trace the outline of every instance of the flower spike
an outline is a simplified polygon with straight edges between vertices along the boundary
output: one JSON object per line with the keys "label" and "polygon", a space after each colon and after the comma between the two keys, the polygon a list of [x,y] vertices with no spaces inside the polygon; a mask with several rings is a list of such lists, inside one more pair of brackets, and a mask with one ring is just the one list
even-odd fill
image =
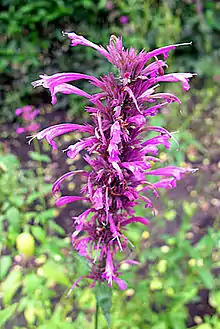
{"label": "flower spike", "polygon": [[[67,179],[74,179],[75,175],[83,176],[84,184],[80,196],[60,196],[56,202],[58,208],[80,200],[87,205],[87,209],[77,216],[73,217],[73,226],[72,243],[75,250],[90,263],[90,272],[76,280],[71,290],[84,278],[92,280],[90,287],[94,287],[97,282],[107,282],[110,288],[115,282],[122,291],[128,286],[120,277],[120,264],[117,260],[117,252],[127,253],[129,249],[129,245],[133,246],[126,236],[126,232],[130,224],[137,223],[148,225],[150,220],[135,215],[135,207],[140,201],[144,203],[146,209],[155,214],[153,202],[148,195],[150,189],[157,198],[161,188],[169,189],[174,188],[185,173],[194,173],[196,169],[186,168],[180,168],[173,166],[163,167],[158,154],[161,148],[168,149],[173,135],[164,128],[157,126],[152,126],[148,121],[151,116],[155,116],[161,108],[173,102],[182,103],[178,97],[168,92],[164,93],[156,92],[162,82],[180,82],[184,91],[189,89],[189,80],[195,75],[191,73],[174,73],[164,74],[167,67],[166,59],[170,51],[181,45],[189,45],[189,43],[166,46],[149,52],[142,51],[138,53],[134,48],[127,49],[123,47],[122,38],[114,36],[110,37],[109,45],[104,48],[73,32],[63,32],[71,41],[72,46],[82,45],[93,48],[115,66],[118,72],[116,76],[112,73],[99,78],[80,73],[57,73],[51,76],[41,75],[41,79],[34,82],[33,87],[42,86],[49,89],[52,97],[52,103],[56,104],[56,95],[59,91],[64,94],[76,94],[87,98],[89,105],[85,108],[90,115],[92,123],[82,125],[64,123],[47,128],[34,135],[33,138],[44,139],[56,150],[57,146],[54,140],[58,136],[76,131],[87,135],[66,149],[68,157],[74,159],[80,152],[84,152],[84,158],[91,170],[74,170],[63,175],[53,184],[52,193],[60,192],[62,183]],[[92,96],[70,83],[82,79],[86,80],[100,89]],[[156,182],[150,183],[145,177],[154,176]],[[124,259],[131,265],[138,262]],[[156,161],[158,166],[154,168]],[[162,54],[162,59],[158,58]]]}

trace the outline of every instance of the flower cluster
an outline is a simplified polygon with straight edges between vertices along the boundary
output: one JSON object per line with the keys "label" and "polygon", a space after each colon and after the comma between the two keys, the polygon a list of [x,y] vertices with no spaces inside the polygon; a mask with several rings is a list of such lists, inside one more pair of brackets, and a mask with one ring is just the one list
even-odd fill
{"label": "flower cluster", "polygon": [[[98,281],[102,282],[106,280],[111,287],[114,281],[122,289],[126,289],[126,284],[120,277],[120,263],[116,262],[115,256],[118,251],[128,251],[132,245],[126,236],[126,231],[129,224],[137,222],[147,225],[148,219],[135,216],[134,207],[141,201],[154,212],[153,202],[146,195],[146,191],[151,190],[158,198],[158,189],[163,188],[168,189],[176,187],[176,181],[181,179],[183,174],[195,170],[173,167],[154,167],[162,161],[158,157],[158,147],[163,146],[168,149],[173,135],[162,127],[148,125],[148,119],[156,114],[163,106],[173,102],[181,103],[174,94],[155,92],[159,82],[180,82],[184,90],[189,90],[189,79],[194,75],[190,73],[180,73],[164,74],[164,70],[167,66],[165,61],[169,52],[180,45],[172,45],[148,52],[142,51],[138,54],[134,48],[124,49],[121,37],[111,36],[109,45],[105,48],[94,43],[74,33],[66,33],[71,40],[72,46],[82,45],[92,47],[102,55],[118,69],[117,77],[112,72],[99,78],[79,73],[58,73],[51,76],[42,75],[40,80],[33,82],[34,87],[42,85],[50,90],[52,97],[52,104],[56,103],[56,93],[81,95],[87,98],[91,104],[86,109],[90,114],[93,124],[80,124],[65,123],[49,127],[34,136],[39,139],[46,139],[53,149],[58,149],[54,138],[69,132],[77,131],[87,134],[86,137],[71,145],[65,150],[69,158],[74,159],[80,151],[85,151],[84,159],[90,165],[90,170],[77,170],[66,173],[55,182],[52,191],[54,195],[60,188],[65,179],[79,175],[83,176],[86,183],[81,190],[81,196],[62,196],[56,201],[57,207],[81,200],[89,205],[87,210],[73,218],[74,232],[72,236],[73,245],[80,255],[85,257],[91,265],[91,271],[86,277],[92,279],[92,287]],[[85,79],[100,89],[98,93],[91,95],[68,82]],[[150,183],[147,179],[149,175],[160,178],[156,183]],[[147,132],[154,133],[154,137],[146,139]],[[132,264],[137,262],[128,259],[123,261]],[[83,278],[81,277],[75,282],[74,287]]]}
{"label": "flower cluster", "polygon": [[22,116],[23,120],[28,123],[27,124],[26,126],[17,128],[16,130],[17,134],[21,134],[25,132],[31,132],[36,131],[39,129],[40,125],[34,121],[35,117],[39,114],[39,110],[34,108],[35,107],[31,105],[27,105],[22,108],[17,108],[15,112],[16,116]]}

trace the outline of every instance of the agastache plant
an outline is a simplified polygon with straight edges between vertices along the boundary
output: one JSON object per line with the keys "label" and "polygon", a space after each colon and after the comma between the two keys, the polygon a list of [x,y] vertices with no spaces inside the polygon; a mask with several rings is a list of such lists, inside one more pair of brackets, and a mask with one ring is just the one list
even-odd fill
{"label": "agastache plant", "polygon": [[[117,68],[117,75],[110,73],[99,78],[81,73],[58,73],[51,76],[41,75],[39,80],[33,83],[34,87],[41,85],[49,89],[52,97],[52,104],[56,104],[56,97],[57,93],[80,95],[87,98],[91,105],[86,107],[93,124],[86,123],[82,125],[70,123],[64,123],[52,126],[41,131],[33,136],[40,140],[45,138],[55,151],[58,147],[53,138],[75,131],[86,133],[87,137],[83,138],[66,149],[67,157],[74,159],[80,151],[85,151],[84,158],[91,170],[77,170],[66,173],[55,182],[52,189],[52,193],[60,192],[62,183],[67,179],[76,175],[82,175],[86,183],[81,190],[81,196],[60,196],[55,203],[58,207],[78,201],[85,201],[88,205],[88,209],[73,218],[74,232],[72,236],[72,243],[77,252],[89,261],[91,270],[89,274],[81,277],[72,285],[76,287],[82,278],[92,279],[91,288],[98,282],[106,281],[110,287],[114,281],[122,290],[126,289],[126,283],[120,277],[120,263],[116,259],[117,251],[127,253],[132,244],[126,236],[128,225],[132,223],[141,223],[148,226],[148,219],[136,216],[134,208],[139,202],[144,202],[146,208],[151,208],[154,213],[154,206],[152,200],[146,196],[146,191],[151,190],[158,197],[158,188],[168,189],[176,187],[176,181],[181,179],[183,174],[196,170],[171,166],[154,169],[155,163],[162,163],[158,156],[158,148],[162,145],[168,149],[173,136],[164,128],[157,126],[151,126],[148,122],[151,117],[156,115],[162,107],[172,102],[181,103],[178,97],[169,93],[156,92],[160,82],[180,82],[184,91],[189,89],[189,79],[194,75],[190,73],[179,73],[165,74],[164,69],[168,67],[165,61],[170,51],[175,49],[179,44],[164,47],[148,52],[143,50],[139,54],[134,48],[124,49],[121,37],[111,36],[109,45],[104,48],[75,33],[63,33],[70,38],[72,46],[82,45],[92,47]],[[101,90],[97,93],[92,95],[68,83],[83,79],[87,80]],[[148,176],[158,177],[158,181],[154,183],[148,182]],[[155,131],[156,136],[146,139],[147,134]],[[136,264],[135,260],[125,259],[128,264]]]}

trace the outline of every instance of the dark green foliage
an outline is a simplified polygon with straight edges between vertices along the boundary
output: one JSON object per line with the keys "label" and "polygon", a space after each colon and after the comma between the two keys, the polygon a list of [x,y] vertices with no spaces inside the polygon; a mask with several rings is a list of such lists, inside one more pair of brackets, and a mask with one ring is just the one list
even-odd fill
{"label": "dark green foliage", "polygon": [[[135,47],[149,49],[168,44],[193,41],[192,47],[179,48],[175,54],[175,64],[177,68],[183,67],[185,71],[193,71],[210,78],[219,75],[220,45],[219,37],[220,29],[219,21],[220,13],[220,7],[218,2],[208,1],[181,1],[128,0],[112,1],[114,8],[110,11],[106,9],[104,0],[98,0],[94,6],[94,1],[54,0],[50,1],[6,0],[1,2],[0,18],[1,22],[1,47],[0,51],[1,59],[0,64],[1,78],[0,83],[2,91],[0,101],[1,110],[0,121],[14,120],[14,108],[29,104],[37,105],[50,102],[50,98],[46,92],[34,91],[30,83],[38,78],[39,73],[52,74],[61,71],[79,71],[83,63],[83,71],[102,73],[109,69],[94,51],[81,47],[80,52],[69,49],[69,41],[62,36],[62,31],[73,31],[86,36],[99,44],[106,44],[111,33],[122,35],[127,46],[131,45]],[[61,96],[57,108],[67,108],[71,106],[71,97],[63,99]],[[128,15],[130,23],[122,26],[119,22],[120,15]],[[73,113],[77,113],[83,108],[75,101]],[[202,4],[201,10],[198,4]]]}

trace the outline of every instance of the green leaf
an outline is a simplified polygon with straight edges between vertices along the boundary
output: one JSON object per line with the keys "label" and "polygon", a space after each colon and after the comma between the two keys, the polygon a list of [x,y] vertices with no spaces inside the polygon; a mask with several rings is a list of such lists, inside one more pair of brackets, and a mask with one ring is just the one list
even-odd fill
{"label": "green leaf", "polygon": [[21,272],[17,270],[12,270],[8,275],[6,279],[1,285],[1,289],[0,289],[3,294],[3,304],[6,305],[10,303],[13,297],[20,286],[21,284],[22,276]]}
{"label": "green leaf", "polygon": [[18,209],[14,207],[9,208],[6,212],[6,217],[9,223],[11,223],[15,229],[18,228],[19,228],[20,214]]}
{"label": "green leaf", "polygon": [[39,220],[43,222],[43,223],[50,219],[54,218],[55,216],[54,212],[54,208],[50,208],[52,209],[48,209],[42,212],[38,215]]}
{"label": "green leaf", "polygon": [[206,288],[211,289],[213,289],[214,283],[214,278],[212,274],[209,269],[203,267],[199,269],[199,274]]}
{"label": "green leaf", "polygon": [[200,325],[195,328],[197,329],[212,329],[213,328],[210,324],[206,323],[202,323],[204,324],[200,324]]}
{"label": "green leaf", "polygon": [[16,303],[14,304],[13,304],[4,309],[0,310],[0,328],[3,328],[3,326],[12,316],[16,309],[17,305],[17,303]]}
{"label": "green leaf", "polygon": [[45,154],[41,154],[37,152],[30,151],[29,154],[29,155],[32,160],[44,162],[49,163],[51,162],[51,160],[49,156]]}
{"label": "green leaf", "polygon": [[46,239],[46,234],[43,228],[39,226],[32,226],[32,232],[35,238],[39,241],[43,243]]}
{"label": "green leaf", "polygon": [[26,204],[32,204],[33,202],[34,201],[38,199],[39,197],[40,199],[41,193],[39,192],[34,192],[32,193],[28,196],[26,200]]}
{"label": "green leaf", "polygon": [[190,203],[186,201],[184,201],[183,204],[183,209],[186,215],[191,218],[192,217],[195,215],[197,205],[194,203]]}
{"label": "green leaf", "polygon": [[53,261],[48,261],[43,267],[43,272],[45,277],[50,280],[56,282],[54,283],[62,284],[68,286],[71,284],[68,277],[65,273],[66,272],[66,268],[60,264]]}
{"label": "green leaf", "polygon": [[167,329],[167,324],[164,322],[160,322],[158,323],[151,328],[152,329]]}
{"label": "green leaf", "polygon": [[[42,286],[43,281],[45,281],[45,278],[41,277],[40,277],[34,273],[29,273],[28,275],[27,273],[23,280],[23,288],[22,292],[25,294],[29,294],[29,295],[33,294],[35,290]],[[20,306],[20,301],[19,303],[19,308]]]}
{"label": "green leaf", "polygon": [[99,284],[95,286],[95,294],[98,306],[101,308],[104,315],[108,324],[109,329],[110,327],[110,311],[112,304],[112,290],[107,284],[103,284],[99,283]]}
{"label": "green leaf", "polygon": [[2,256],[0,260],[0,280],[2,280],[7,273],[11,265],[12,261],[10,256]]}
{"label": "green leaf", "polygon": [[12,195],[14,196],[10,196],[9,199],[10,201],[14,206],[19,208],[20,207],[24,204],[24,199],[20,196]]}
{"label": "green leaf", "polygon": [[55,232],[60,233],[58,234],[63,235],[65,234],[65,230],[59,225],[53,221],[49,221],[48,223],[49,229],[53,230]]}

